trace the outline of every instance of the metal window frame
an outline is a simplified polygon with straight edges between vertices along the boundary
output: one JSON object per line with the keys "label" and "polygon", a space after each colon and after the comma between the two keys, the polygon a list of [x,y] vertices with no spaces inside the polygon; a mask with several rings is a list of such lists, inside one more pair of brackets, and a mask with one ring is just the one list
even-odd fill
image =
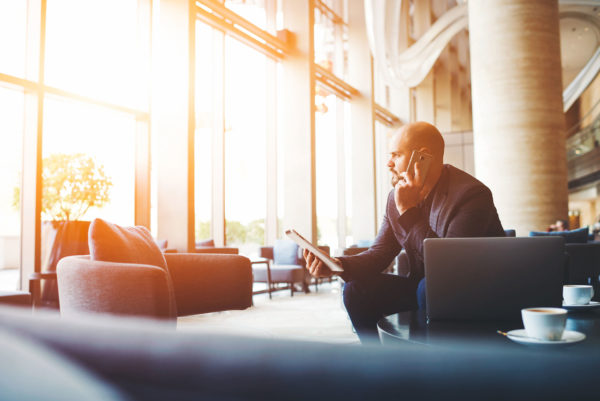
{"label": "metal window frame", "polygon": [[196,0],[196,5],[195,9],[197,19],[217,29],[268,56],[277,60],[282,59],[290,50],[290,46],[284,41],[266,31],[240,16],[223,5],[213,0]]}
{"label": "metal window frame", "polygon": [[[28,280],[24,273],[40,273],[42,268],[41,253],[41,222],[42,186],[43,132],[44,106],[46,95],[53,95],[63,99],[100,107],[134,116],[138,124],[136,132],[136,148],[140,135],[145,136],[145,141],[150,141],[150,105],[148,101],[148,111],[132,108],[54,87],[45,85],[47,0],[38,0],[32,7],[31,3],[28,20],[33,12],[39,13],[39,37],[28,38],[28,41],[35,41],[38,45],[37,53],[38,59],[37,81],[6,74],[0,73],[0,84],[4,83],[22,90],[26,93],[37,95],[37,110],[35,117],[36,135],[35,146],[35,212],[28,211],[29,204],[21,206],[21,234],[20,241],[21,245],[20,282],[19,288],[26,288]],[[138,199],[140,188],[144,193],[149,192],[147,187],[137,188],[140,183],[149,185],[149,168],[150,161],[146,159],[146,163],[141,163],[148,171],[140,171],[136,164],[135,179],[135,194]],[[152,0],[138,0],[138,3],[147,6],[145,11],[152,12]],[[151,24],[148,28],[148,38],[151,38]],[[29,153],[34,149],[23,149],[24,154]],[[137,200],[136,202],[135,218],[138,219]],[[33,257],[22,258],[24,255],[28,255],[33,252]],[[140,179],[140,176],[147,173],[147,179]],[[140,133],[140,127],[145,127],[145,133]],[[31,220],[35,228],[28,225]],[[145,157],[150,157],[149,152]],[[139,17],[137,24],[140,25]],[[25,118],[29,118],[26,114]]]}
{"label": "metal window frame", "polygon": [[388,127],[396,127],[402,124],[402,120],[393,113],[386,108],[382,106],[375,102],[374,112],[376,121],[381,123]]}

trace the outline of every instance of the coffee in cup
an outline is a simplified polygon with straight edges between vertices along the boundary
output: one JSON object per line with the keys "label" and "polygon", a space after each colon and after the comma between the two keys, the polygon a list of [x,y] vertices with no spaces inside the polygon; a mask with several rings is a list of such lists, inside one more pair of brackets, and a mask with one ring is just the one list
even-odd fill
{"label": "coffee in cup", "polygon": [[535,308],[527,308],[521,310],[523,323],[528,336],[536,339],[556,341],[561,339],[565,327],[567,315],[567,310],[560,308],[539,307]]}
{"label": "coffee in cup", "polygon": [[563,285],[563,297],[565,305],[587,305],[590,301],[594,295],[593,288],[591,285]]}

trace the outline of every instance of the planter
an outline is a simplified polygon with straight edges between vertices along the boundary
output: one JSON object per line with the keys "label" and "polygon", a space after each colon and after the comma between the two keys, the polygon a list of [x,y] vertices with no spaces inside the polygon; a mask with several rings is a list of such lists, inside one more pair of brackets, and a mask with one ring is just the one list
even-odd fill
{"label": "planter", "polygon": [[[41,230],[42,242],[41,256],[42,258],[42,271],[55,272],[58,261],[64,257],[74,255],[89,255],[88,238],[89,221],[43,221]],[[41,305],[47,307],[59,308],[57,281],[53,280],[46,280],[42,288],[41,297]]]}

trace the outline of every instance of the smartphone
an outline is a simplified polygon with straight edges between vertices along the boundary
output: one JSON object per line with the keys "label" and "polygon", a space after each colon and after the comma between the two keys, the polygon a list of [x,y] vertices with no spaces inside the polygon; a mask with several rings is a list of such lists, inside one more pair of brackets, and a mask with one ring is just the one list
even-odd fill
{"label": "smartphone", "polygon": [[414,177],[415,173],[415,164],[419,163],[423,181],[424,182],[427,176],[432,159],[433,156],[426,153],[414,150],[411,155],[406,171],[407,175]]}

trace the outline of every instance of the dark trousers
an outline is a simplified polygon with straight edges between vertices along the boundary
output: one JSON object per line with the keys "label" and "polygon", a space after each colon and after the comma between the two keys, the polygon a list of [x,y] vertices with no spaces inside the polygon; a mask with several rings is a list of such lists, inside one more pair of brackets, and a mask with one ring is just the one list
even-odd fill
{"label": "dark trousers", "polygon": [[[362,343],[379,343],[378,334],[376,325],[378,320],[387,315],[416,309],[422,305],[421,298],[424,298],[424,291],[419,297],[419,303],[417,303],[417,287],[419,283],[412,279],[390,274],[378,274],[367,279],[353,280],[345,283],[343,290],[343,300],[350,319]],[[424,288],[424,282],[418,286]]]}

